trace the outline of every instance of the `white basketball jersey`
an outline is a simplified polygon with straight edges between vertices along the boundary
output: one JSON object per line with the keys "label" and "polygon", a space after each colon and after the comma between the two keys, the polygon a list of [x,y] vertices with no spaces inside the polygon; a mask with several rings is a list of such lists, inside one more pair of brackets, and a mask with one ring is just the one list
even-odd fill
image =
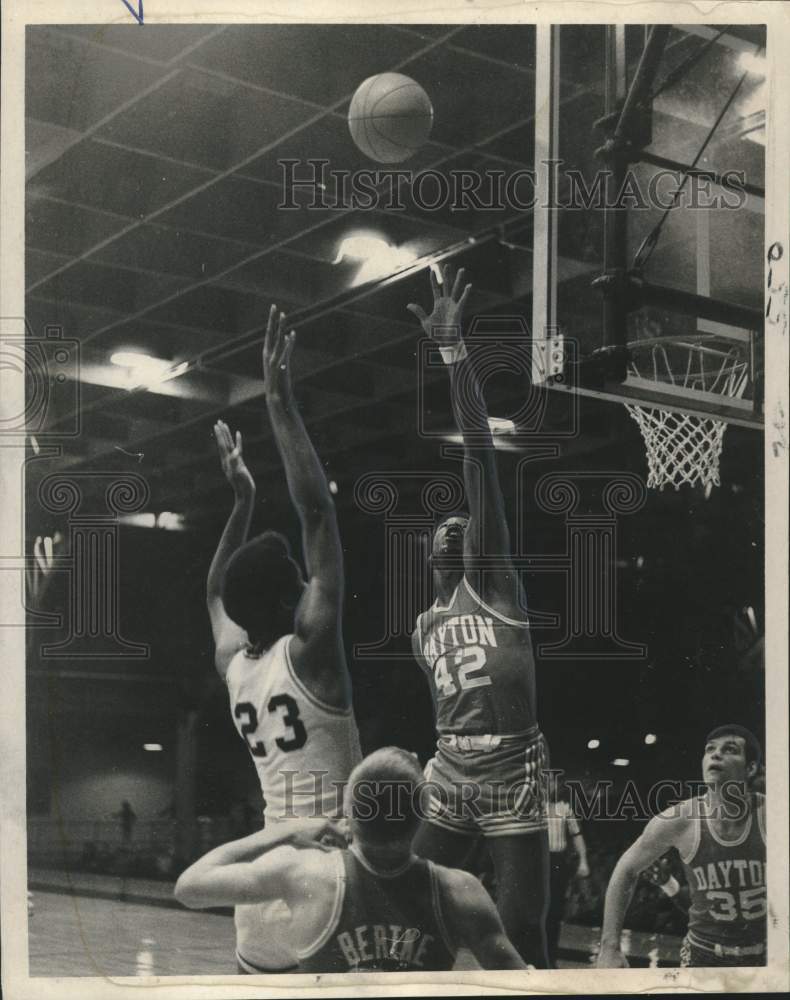
{"label": "white basketball jersey", "polygon": [[289,652],[292,635],[282,637],[258,657],[241,650],[231,659],[226,676],[231,710],[237,730],[249,749],[257,770],[266,807],[266,822],[278,822],[299,817],[338,816],[342,810],[342,789],[352,769],[361,759],[358,733],[352,709],[343,710],[324,703],[310,692],[294,671]]}

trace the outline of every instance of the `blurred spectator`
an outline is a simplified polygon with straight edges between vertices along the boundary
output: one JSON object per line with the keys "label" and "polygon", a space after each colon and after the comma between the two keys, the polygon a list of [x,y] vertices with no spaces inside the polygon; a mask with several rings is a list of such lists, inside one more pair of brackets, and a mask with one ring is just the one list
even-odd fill
{"label": "blurred spectator", "polygon": [[563,792],[562,784],[557,773],[548,772],[547,788],[548,792],[547,812],[550,859],[550,899],[546,922],[547,944],[550,966],[556,968],[560,930],[565,911],[566,898],[570,882],[576,876],[586,880],[590,874],[587,858],[586,845],[577,820]]}
{"label": "blurred spectator", "polygon": [[132,840],[133,832],[137,817],[128,800],[123,800],[120,811],[113,815],[120,820],[122,839],[123,846],[128,846]]}

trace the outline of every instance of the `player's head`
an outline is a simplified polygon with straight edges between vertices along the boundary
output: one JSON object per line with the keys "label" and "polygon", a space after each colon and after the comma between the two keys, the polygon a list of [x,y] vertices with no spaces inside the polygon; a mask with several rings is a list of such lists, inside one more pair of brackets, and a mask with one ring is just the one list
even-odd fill
{"label": "player's head", "polygon": [[294,626],[294,612],[305,588],[305,584],[299,566],[292,557],[286,538],[275,531],[267,531],[249,541],[235,552],[228,564],[224,576],[222,597],[225,610],[229,617],[246,631],[251,643],[269,645],[281,636],[290,633]]}
{"label": "player's head", "polygon": [[718,727],[711,731],[706,738],[702,762],[703,778],[709,785],[717,785],[727,782],[748,783],[758,771],[761,759],[761,747],[759,742],[751,731],[737,724],[726,724]]}
{"label": "player's head", "polygon": [[470,522],[470,514],[463,512],[457,512],[443,517],[438,523],[434,531],[431,549],[431,564],[433,568],[440,569],[461,559],[463,555],[464,537]]}
{"label": "player's head", "polygon": [[351,772],[345,792],[345,812],[350,824],[353,839],[363,848],[373,849],[379,856],[389,853],[396,856],[408,850],[420,823],[419,798],[423,777],[416,756],[398,747],[384,747],[370,754]]}

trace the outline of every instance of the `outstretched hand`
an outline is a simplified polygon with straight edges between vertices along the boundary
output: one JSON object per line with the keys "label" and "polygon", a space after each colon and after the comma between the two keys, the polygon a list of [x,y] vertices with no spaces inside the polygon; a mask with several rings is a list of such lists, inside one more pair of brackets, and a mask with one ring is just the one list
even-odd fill
{"label": "outstretched hand", "polygon": [[290,357],[295,341],[295,331],[285,332],[286,315],[278,310],[276,305],[272,305],[269,314],[263,348],[263,363],[264,389],[267,399],[278,398],[285,402],[289,402],[292,392],[292,387],[290,367]]}
{"label": "outstretched hand", "polygon": [[461,327],[464,308],[472,287],[471,283],[463,284],[465,271],[462,267],[456,273],[450,264],[440,269],[442,284],[437,280],[433,267],[429,268],[429,275],[433,298],[432,312],[428,315],[419,304],[411,303],[406,307],[419,320],[426,334],[436,340],[439,346],[453,346],[461,340]]}
{"label": "outstretched hand", "polygon": [[227,424],[220,420],[214,426],[214,433],[218,449],[223,472],[234,491],[235,495],[240,497],[252,495],[255,491],[255,484],[242,456],[242,437],[240,431],[236,432],[235,441]]}

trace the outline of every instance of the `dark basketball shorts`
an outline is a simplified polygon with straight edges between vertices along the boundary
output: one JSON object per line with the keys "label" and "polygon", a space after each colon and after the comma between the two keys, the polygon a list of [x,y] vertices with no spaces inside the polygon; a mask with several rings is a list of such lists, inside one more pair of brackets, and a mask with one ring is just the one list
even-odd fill
{"label": "dark basketball shorts", "polygon": [[680,951],[680,967],[751,967],[764,966],[766,962],[766,953],[764,945],[737,947],[731,947],[718,945],[704,946],[690,939],[688,935],[683,939]]}
{"label": "dark basketball shorts", "polygon": [[423,816],[430,823],[463,835],[493,837],[546,831],[545,798],[542,775],[548,764],[548,752],[544,737],[537,726],[526,733],[515,736],[440,736],[436,753],[425,768],[425,786],[421,802]]}

